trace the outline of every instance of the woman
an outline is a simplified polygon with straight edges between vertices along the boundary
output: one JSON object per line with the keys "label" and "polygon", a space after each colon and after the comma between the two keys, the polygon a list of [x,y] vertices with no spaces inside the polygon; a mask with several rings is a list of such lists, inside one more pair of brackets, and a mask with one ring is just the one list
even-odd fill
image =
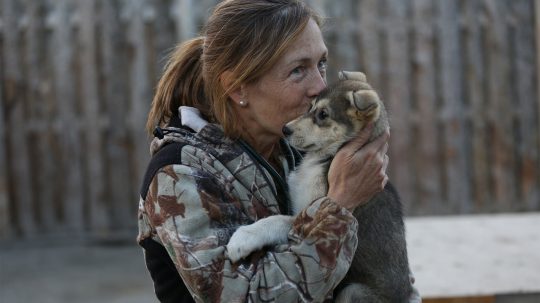
{"label": "woman", "polygon": [[146,126],[156,137],[150,146],[153,157],[141,193],[138,242],[144,247],[147,265],[154,281],[157,296],[163,302],[256,302],[265,301],[286,302],[309,301],[321,302],[332,297],[333,290],[348,270],[356,244],[356,222],[349,210],[367,201],[386,184],[388,134],[362,148],[369,136],[369,129],[342,149],[335,158],[328,174],[329,194],[315,201],[300,214],[309,222],[291,230],[288,244],[255,253],[239,264],[234,264],[228,259],[226,245],[231,235],[238,227],[271,215],[289,213],[286,176],[301,157],[281,139],[283,125],[307,110],[311,101],[325,88],[327,50],[321,34],[319,17],[301,2],[293,0],[230,0],[218,5],[207,22],[204,35],[182,44],[173,54],[159,83]]}

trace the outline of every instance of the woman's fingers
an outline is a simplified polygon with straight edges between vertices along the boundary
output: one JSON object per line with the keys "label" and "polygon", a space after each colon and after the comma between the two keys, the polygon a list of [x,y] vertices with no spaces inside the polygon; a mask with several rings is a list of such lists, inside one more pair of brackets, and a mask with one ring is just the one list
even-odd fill
{"label": "woman's fingers", "polygon": [[374,127],[373,123],[370,123],[360,131],[359,135],[346,144],[343,148],[348,150],[352,153],[354,153],[361,149],[369,140],[371,136]]}
{"label": "woman's fingers", "polygon": [[373,127],[369,124],[364,130],[360,132],[359,136],[341,149],[333,160],[328,174],[329,188],[328,196],[339,204],[350,209],[366,202],[370,199],[377,193],[383,190],[388,181],[388,177],[386,171],[389,162],[389,158],[386,154],[388,150],[389,128],[382,135],[372,142],[368,143]]}
{"label": "woman's fingers", "polygon": [[373,142],[377,149],[379,151],[383,154],[387,154],[386,153],[388,149],[388,143],[390,135],[390,133],[389,128],[386,128],[385,132],[382,132],[384,133],[373,141]]}

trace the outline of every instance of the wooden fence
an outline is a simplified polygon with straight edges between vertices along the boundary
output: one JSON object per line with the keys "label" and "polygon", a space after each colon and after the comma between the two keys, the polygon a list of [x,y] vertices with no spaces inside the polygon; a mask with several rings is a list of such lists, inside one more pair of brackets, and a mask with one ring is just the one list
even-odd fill
{"label": "wooden fence", "polygon": [[[53,235],[109,237],[126,231],[134,238],[139,185],[148,157],[148,138],[143,129],[154,86],[164,63],[164,57],[176,43],[196,34],[216,1],[167,0],[0,0],[0,240],[17,236],[38,237]],[[392,128],[390,177],[400,190],[408,215],[540,210],[540,144],[539,107],[540,0],[341,0],[311,0],[310,4],[328,16],[325,34],[330,53],[331,76],[339,69],[362,70],[383,97],[390,112]]]}

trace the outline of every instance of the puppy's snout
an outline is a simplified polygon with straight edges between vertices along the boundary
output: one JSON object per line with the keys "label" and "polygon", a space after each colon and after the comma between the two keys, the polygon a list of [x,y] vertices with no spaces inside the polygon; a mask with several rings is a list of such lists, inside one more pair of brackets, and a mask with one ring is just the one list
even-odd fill
{"label": "puppy's snout", "polygon": [[290,128],[286,126],[285,125],[282,129],[282,134],[283,132],[284,136],[289,136],[293,134],[293,130]]}

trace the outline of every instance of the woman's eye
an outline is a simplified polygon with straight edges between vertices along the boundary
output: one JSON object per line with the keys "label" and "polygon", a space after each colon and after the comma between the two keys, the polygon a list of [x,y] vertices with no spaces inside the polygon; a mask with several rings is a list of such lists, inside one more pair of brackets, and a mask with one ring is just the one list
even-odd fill
{"label": "woman's eye", "polygon": [[318,64],[318,69],[321,71],[325,71],[327,68],[327,60],[328,59],[324,58],[320,60]]}
{"label": "woman's eye", "polygon": [[304,68],[303,66],[299,66],[295,68],[291,71],[291,75],[298,75],[303,73],[304,72]]}

